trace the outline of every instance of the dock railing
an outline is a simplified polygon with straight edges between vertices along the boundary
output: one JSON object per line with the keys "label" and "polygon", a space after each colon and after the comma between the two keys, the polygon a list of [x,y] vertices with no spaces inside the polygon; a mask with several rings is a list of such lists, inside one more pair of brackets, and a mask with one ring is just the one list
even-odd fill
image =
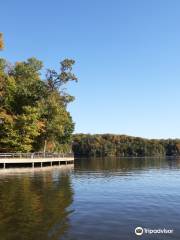
{"label": "dock railing", "polygon": [[69,158],[74,157],[74,154],[72,153],[46,153],[40,152],[37,152],[33,153],[0,153],[0,157],[1,159],[4,158],[31,158],[31,159],[36,158]]}

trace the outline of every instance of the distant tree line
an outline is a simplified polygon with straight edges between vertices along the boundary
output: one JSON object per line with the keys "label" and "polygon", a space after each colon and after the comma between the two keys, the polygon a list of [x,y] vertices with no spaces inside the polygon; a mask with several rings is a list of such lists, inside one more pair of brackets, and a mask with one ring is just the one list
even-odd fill
{"label": "distant tree line", "polygon": [[[68,151],[71,145],[72,139],[72,133],[74,129],[74,124],[69,112],[67,110],[67,104],[75,99],[65,91],[66,84],[70,81],[77,81],[76,77],[72,72],[72,67],[75,63],[74,60],[66,59],[60,62],[60,71],[58,72],[52,69],[43,70],[43,63],[35,58],[30,58],[25,61],[17,62],[13,65],[4,59],[0,59],[0,152],[18,152],[41,151],[59,152],[60,151]],[[3,48],[2,35],[0,35],[0,48]]]}
{"label": "distant tree line", "polygon": [[76,156],[89,156],[87,157],[93,156],[100,157],[107,156],[130,157],[159,156],[176,156],[180,155],[180,140],[178,139],[173,140],[171,139],[164,140],[164,139],[159,140],[153,139],[150,140],[138,137],[133,137],[124,135],[102,134],[97,134],[93,135],[87,134],[75,134],[73,137],[73,150]]}

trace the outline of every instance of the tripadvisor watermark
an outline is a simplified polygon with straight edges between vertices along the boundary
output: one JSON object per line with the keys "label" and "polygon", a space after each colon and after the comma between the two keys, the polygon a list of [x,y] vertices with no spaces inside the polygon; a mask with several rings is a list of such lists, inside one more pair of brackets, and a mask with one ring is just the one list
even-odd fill
{"label": "tripadvisor watermark", "polygon": [[168,229],[164,228],[160,229],[162,228],[154,229],[144,228],[140,227],[136,227],[135,230],[135,234],[138,236],[140,236],[144,234],[171,234],[175,231],[172,229]]}

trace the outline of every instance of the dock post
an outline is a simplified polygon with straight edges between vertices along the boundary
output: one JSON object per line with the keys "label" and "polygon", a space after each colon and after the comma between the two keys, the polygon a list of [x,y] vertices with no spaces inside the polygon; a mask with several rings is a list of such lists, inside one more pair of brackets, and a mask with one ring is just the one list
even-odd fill
{"label": "dock post", "polygon": [[42,161],[41,163],[41,169],[42,167]]}
{"label": "dock post", "polygon": [[32,162],[32,166],[34,169],[34,162]]}
{"label": "dock post", "polygon": [[50,162],[51,167],[52,166],[52,162]]}
{"label": "dock post", "polygon": [[60,165],[60,160],[59,162],[59,167]]}
{"label": "dock post", "polygon": [[6,163],[4,163],[3,166],[4,170],[6,167]]}

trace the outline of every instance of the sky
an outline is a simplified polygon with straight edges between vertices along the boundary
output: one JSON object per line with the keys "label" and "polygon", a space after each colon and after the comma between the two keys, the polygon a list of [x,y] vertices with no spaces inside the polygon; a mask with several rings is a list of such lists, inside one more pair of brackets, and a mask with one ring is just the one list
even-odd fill
{"label": "sky", "polygon": [[78,83],[72,83],[67,86],[68,92],[77,98],[68,108],[76,125],[75,133],[111,133],[152,138],[180,138],[180,19],[180,0],[73,0],[33,0],[29,1],[19,0],[14,1],[8,0],[1,0],[0,9],[0,30],[4,35],[5,47],[4,51],[0,52],[0,56],[13,62],[24,60],[33,56],[43,61],[46,68],[59,69],[59,62],[65,58],[73,58],[76,62],[73,70],[79,78]]}

